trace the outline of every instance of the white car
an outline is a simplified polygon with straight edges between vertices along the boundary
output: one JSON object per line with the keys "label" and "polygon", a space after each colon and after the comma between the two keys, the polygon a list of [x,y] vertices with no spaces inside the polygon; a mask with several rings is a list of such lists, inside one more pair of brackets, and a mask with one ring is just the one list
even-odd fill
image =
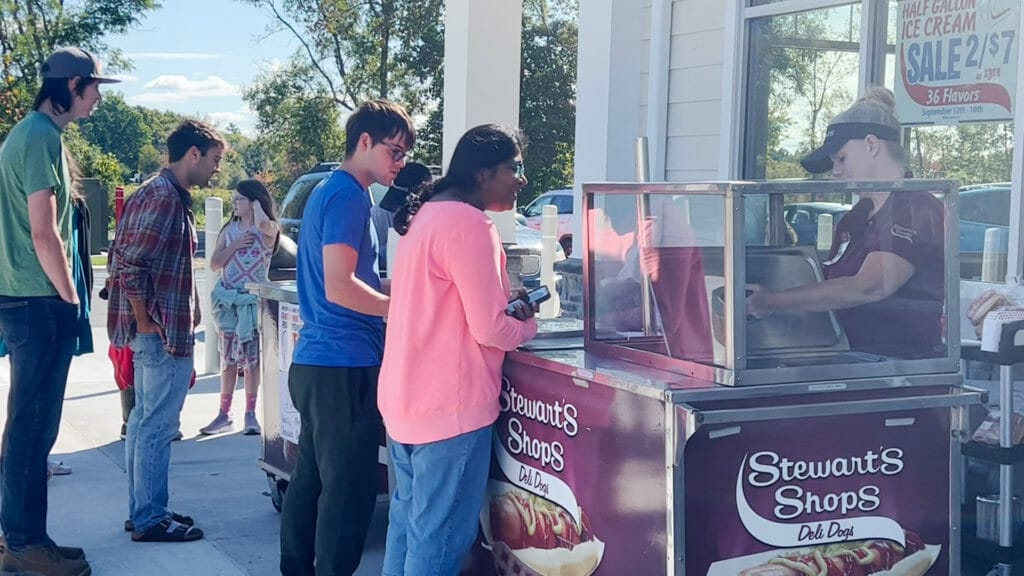
{"label": "white car", "polygon": [[521,209],[521,213],[525,219],[525,224],[532,229],[540,231],[543,212],[544,207],[550,204],[556,206],[558,214],[558,223],[556,236],[566,255],[570,255],[572,251],[572,231],[574,226],[573,201],[573,189],[560,189],[546,192]]}

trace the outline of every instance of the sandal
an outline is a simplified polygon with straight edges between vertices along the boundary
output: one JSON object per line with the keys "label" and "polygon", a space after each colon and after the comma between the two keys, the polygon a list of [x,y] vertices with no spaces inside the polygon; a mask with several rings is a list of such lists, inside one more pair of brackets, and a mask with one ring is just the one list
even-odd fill
{"label": "sandal", "polygon": [[132,541],[137,542],[189,542],[202,539],[204,535],[202,530],[193,526],[186,525],[175,521],[170,518],[165,518],[162,521],[143,532],[133,532],[131,536]]}
{"label": "sandal", "polygon": [[[190,527],[194,526],[195,522],[193,518],[189,516],[183,515],[173,512],[171,512],[170,520]],[[134,532],[135,530],[133,522],[130,519],[125,521],[124,526],[124,532]]]}

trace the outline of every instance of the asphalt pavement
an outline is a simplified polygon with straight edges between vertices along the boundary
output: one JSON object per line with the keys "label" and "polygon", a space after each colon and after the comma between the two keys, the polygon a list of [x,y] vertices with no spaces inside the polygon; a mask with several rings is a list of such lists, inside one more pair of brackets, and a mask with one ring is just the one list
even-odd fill
{"label": "asphalt pavement", "polygon": [[[278,575],[280,514],[271,505],[265,473],[257,465],[261,445],[260,436],[243,436],[238,425],[245,402],[240,381],[233,403],[237,432],[210,437],[200,436],[197,431],[214,417],[219,405],[219,375],[201,374],[205,362],[203,341],[197,342],[195,364],[200,373],[195,386],[189,393],[181,417],[184,440],[173,444],[170,469],[170,503],[173,510],[194,517],[207,536],[194,543],[134,543],[122,527],[127,515],[127,493],[123,443],[119,438],[121,415],[118,391],[113,383],[113,369],[107,357],[106,302],[95,299],[92,320],[96,352],[72,360],[59,437],[51,457],[73,468],[72,475],[54,477],[49,484],[48,530],[51,537],[60,544],[84,547],[95,576],[156,576],[188,574],[201,576]],[[380,574],[385,528],[386,504],[379,504],[358,576]],[[0,359],[0,425],[5,419],[9,371],[6,359]],[[105,270],[97,269],[97,287],[102,286]]]}

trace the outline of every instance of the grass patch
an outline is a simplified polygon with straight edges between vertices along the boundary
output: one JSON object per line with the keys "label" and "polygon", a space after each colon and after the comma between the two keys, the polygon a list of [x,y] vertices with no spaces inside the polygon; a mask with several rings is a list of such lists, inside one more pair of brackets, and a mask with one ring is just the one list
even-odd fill
{"label": "grass patch", "polygon": [[103,267],[107,265],[107,254],[100,254],[96,255],[91,255],[91,262],[92,266],[97,267]]}

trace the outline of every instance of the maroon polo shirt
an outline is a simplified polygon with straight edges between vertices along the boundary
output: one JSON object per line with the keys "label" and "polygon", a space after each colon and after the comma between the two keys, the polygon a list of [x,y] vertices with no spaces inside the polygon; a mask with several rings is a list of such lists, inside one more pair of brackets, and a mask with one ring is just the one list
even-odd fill
{"label": "maroon polo shirt", "polygon": [[837,315],[854,350],[905,359],[932,358],[942,356],[941,338],[942,334],[941,319],[944,301],[944,208],[940,201],[928,192],[897,192],[889,195],[884,205],[870,217],[871,199],[862,199],[841,221],[837,227],[830,255],[824,266],[825,278],[849,277],[857,274],[869,253],[877,251],[890,252],[911,263],[915,269],[912,277],[891,296],[881,301],[838,311]]}

